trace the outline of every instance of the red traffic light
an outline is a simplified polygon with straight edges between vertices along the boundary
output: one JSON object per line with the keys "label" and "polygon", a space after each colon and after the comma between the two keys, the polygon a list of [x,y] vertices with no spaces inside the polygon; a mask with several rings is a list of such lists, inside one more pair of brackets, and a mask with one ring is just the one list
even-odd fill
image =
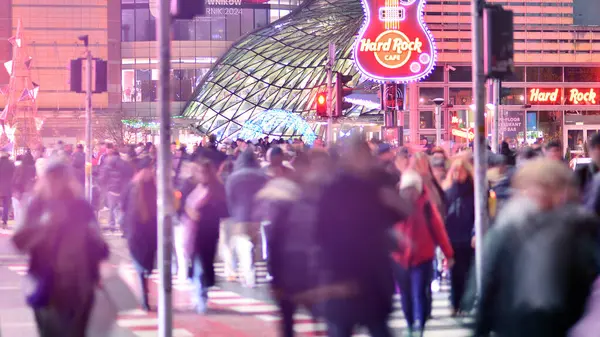
{"label": "red traffic light", "polygon": [[316,111],[318,116],[327,116],[327,100],[326,93],[318,93],[316,99]]}

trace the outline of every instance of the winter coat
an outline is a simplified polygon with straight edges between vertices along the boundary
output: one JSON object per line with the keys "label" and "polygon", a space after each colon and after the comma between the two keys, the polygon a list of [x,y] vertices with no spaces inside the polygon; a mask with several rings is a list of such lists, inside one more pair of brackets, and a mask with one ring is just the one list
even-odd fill
{"label": "winter coat", "polygon": [[464,183],[454,182],[450,188],[446,192],[446,199],[448,203],[448,209],[446,217],[446,230],[453,247],[459,247],[470,246],[475,220],[475,206],[474,187],[471,179],[467,179]]}
{"label": "winter coat", "polygon": [[443,221],[439,213],[429,200],[427,188],[425,189],[414,206],[414,212],[404,221],[398,223],[393,227],[398,237],[402,239],[398,243],[399,250],[391,254],[395,261],[406,268],[413,267],[432,260],[435,256],[435,247],[440,246],[444,254],[448,258],[453,258],[454,253],[446,232]]}
{"label": "winter coat", "polygon": [[575,176],[578,183],[579,189],[581,194],[584,198],[584,201],[594,197],[590,195],[593,183],[594,177],[599,171],[598,167],[593,162],[586,165],[580,167],[575,170]]}
{"label": "winter coat", "polygon": [[[125,189],[122,195],[123,225],[130,253],[133,259],[145,270],[149,272],[154,269],[157,247],[157,212],[148,211],[148,218],[144,220],[140,215],[141,210],[137,207],[140,196],[138,188],[131,182]],[[156,207],[156,187],[148,186],[145,190],[150,191],[154,188],[154,193],[142,196],[150,207]]]}
{"label": "winter coat", "polygon": [[530,199],[519,197],[510,201],[499,216],[497,223],[486,235],[483,254],[482,290],[478,305],[475,336],[483,336],[494,330],[498,337],[566,336],[567,332],[577,321],[584,311],[586,300],[599,270],[598,253],[593,234],[598,226],[598,220],[582,211],[578,206],[569,205],[553,211],[541,212]]}
{"label": "winter coat", "polygon": [[239,156],[234,165],[234,172],[227,178],[225,189],[226,190],[227,204],[231,218],[236,222],[240,223],[253,221],[253,207],[256,194],[262,189],[268,180],[267,176],[257,163],[251,152],[246,151]]}
{"label": "winter coat", "polygon": [[16,167],[13,179],[13,185],[14,191],[17,195],[19,197],[26,193],[31,192],[35,183],[36,177],[36,171],[34,162],[32,157],[25,156],[22,161],[20,165]]}
{"label": "winter coat", "polygon": [[120,194],[130,181],[133,175],[133,170],[130,165],[118,156],[112,156],[106,157],[100,169],[100,174],[99,181],[101,186],[108,192]]}
{"label": "winter coat", "polygon": [[15,170],[15,166],[13,162],[7,157],[2,157],[0,160],[0,197],[12,197],[13,179]]}
{"label": "winter coat", "polygon": [[323,192],[317,202],[316,241],[322,252],[321,265],[323,271],[320,280],[322,286],[340,287],[344,291],[336,292],[333,298],[324,297],[326,316],[331,320],[350,319],[359,322],[370,322],[388,317],[392,310],[392,296],[394,289],[392,270],[389,256],[388,231],[396,223],[402,219],[402,215],[389,208],[382,202],[380,194],[382,186],[379,182],[344,171],[338,171],[332,179],[323,186]]}
{"label": "winter coat", "polygon": [[[198,185],[187,198],[185,207],[187,209],[182,221],[185,235],[184,250],[188,259],[198,256],[201,262],[203,273],[203,278],[202,283],[203,287],[209,287],[215,284],[214,260],[216,254],[220,231],[220,223],[222,219],[227,218],[228,214],[225,199],[225,190],[223,186],[220,182],[216,181],[206,185]],[[186,212],[193,209],[198,215],[199,219],[194,219]]]}

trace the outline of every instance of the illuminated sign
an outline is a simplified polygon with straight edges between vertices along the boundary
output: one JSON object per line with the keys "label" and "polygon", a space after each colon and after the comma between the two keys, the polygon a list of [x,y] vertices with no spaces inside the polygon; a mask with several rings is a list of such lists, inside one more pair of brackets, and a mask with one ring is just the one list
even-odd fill
{"label": "illuminated sign", "polygon": [[600,89],[594,88],[565,88],[563,97],[563,88],[533,88],[529,89],[528,98],[528,103],[538,105],[554,105],[558,104],[573,105],[600,105],[600,97],[597,96],[600,92]]}
{"label": "illuminated sign", "polygon": [[451,120],[451,124],[462,124],[463,122],[463,120],[457,116],[452,116]]}
{"label": "illuminated sign", "polygon": [[558,104],[561,98],[561,88],[554,88],[550,89],[546,88],[534,88],[529,90],[528,101],[531,104]]}
{"label": "illuminated sign", "polygon": [[426,26],[423,20],[425,0],[361,0],[365,13],[365,21],[354,44],[354,60],[359,70],[367,77],[376,81],[386,81],[403,82],[416,81],[425,77],[433,70],[437,56],[433,37]]}
{"label": "illuminated sign", "polygon": [[473,130],[471,129],[466,130],[460,129],[452,129],[452,135],[457,137],[467,139],[470,141],[472,141],[473,140],[475,136]]}
{"label": "illuminated sign", "polygon": [[583,89],[574,88],[570,89],[565,89],[565,104],[570,105],[595,105],[600,102],[600,98],[598,95],[599,89],[590,88],[588,89]]}

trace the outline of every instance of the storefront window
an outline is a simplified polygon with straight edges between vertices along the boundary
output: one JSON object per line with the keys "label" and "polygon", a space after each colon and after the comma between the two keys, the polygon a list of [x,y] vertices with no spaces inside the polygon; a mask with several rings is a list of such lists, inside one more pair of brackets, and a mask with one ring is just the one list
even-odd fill
{"label": "storefront window", "polygon": [[536,139],[543,139],[546,143],[550,141],[556,140],[562,142],[562,130],[563,122],[562,111],[537,111],[538,133],[532,135],[530,131],[528,131],[528,142],[534,141]]}
{"label": "storefront window", "polygon": [[471,67],[469,66],[454,66],[455,70],[450,70],[449,73],[449,78],[450,82],[472,82],[472,74]]}
{"label": "storefront window", "polygon": [[452,105],[468,105],[472,104],[473,100],[472,95],[472,89],[470,88],[450,88],[449,91],[449,101],[448,103]]}
{"label": "storefront window", "polygon": [[502,81],[507,82],[525,82],[525,67],[515,67],[515,69],[514,73],[510,75],[505,79]]}
{"label": "storefront window", "polygon": [[422,82],[443,82],[444,80],[444,66],[435,66],[433,72],[428,76],[423,79]]}
{"label": "storefront window", "polygon": [[432,101],[433,99],[438,98],[444,98],[444,89],[442,88],[433,88],[421,87],[419,90],[419,105],[435,105]]}
{"label": "storefront window", "polygon": [[527,82],[562,82],[562,67],[526,67],[526,78]]}
{"label": "storefront window", "polygon": [[600,82],[600,67],[564,67],[565,82]]}
{"label": "storefront window", "polygon": [[499,134],[500,138],[508,143],[511,147],[515,147],[520,144],[524,141],[524,135],[526,126],[525,115],[525,111],[501,111],[499,118]]}
{"label": "storefront window", "polygon": [[521,105],[525,104],[525,88],[504,88],[504,86],[501,90],[501,105]]}
{"label": "storefront window", "polygon": [[571,152],[584,152],[584,133],[583,129],[578,129],[580,130],[567,130],[567,145]]}
{"label": "storefront window", "polygon": [[[422,129],[435,129],[436,127],[436,120],[437,116],[434,111],[421,111],[420,114],[420,121],[419,128]],[[444,117],[445,113],[444,109],[442,109],[440,119],[441,117],[441,128],[444,129],[445,127],[445,119]]]}

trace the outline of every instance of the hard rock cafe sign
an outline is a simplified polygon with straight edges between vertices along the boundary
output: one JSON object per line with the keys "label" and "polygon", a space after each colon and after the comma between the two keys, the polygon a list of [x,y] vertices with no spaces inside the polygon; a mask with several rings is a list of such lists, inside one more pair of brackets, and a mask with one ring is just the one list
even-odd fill
{"label": "hard rock cafe sign", "polygon": [[354,44],[354,60],[359,70],[367,77],[377,81],[407,82],[420,80],[426,76],[432,71],[436,61],[436,51],[433,37],[423,20],[425,0],[361,0],[365,13],[365,21]]}

